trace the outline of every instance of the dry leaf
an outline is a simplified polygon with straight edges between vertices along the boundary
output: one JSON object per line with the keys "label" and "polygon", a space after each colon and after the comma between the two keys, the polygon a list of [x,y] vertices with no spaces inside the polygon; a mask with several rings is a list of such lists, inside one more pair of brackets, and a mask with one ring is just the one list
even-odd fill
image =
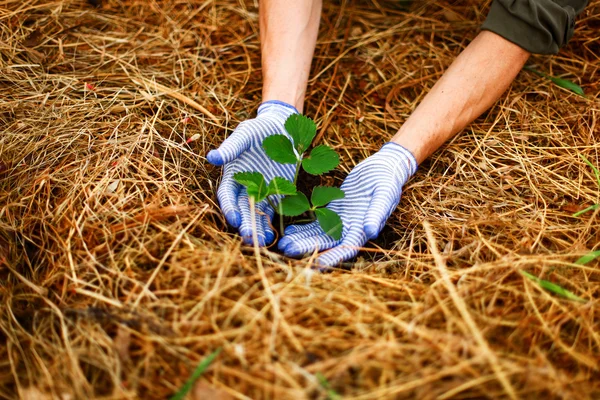
{"label": "dry leaf", "polygon": [[131,335],[130,331],[125,328],[120,324],[117,329],[117,333],[113,341],[114,347],[119,357],[122,362],[126,362],[130,361],[130,357],[129,352],[131,341]]}
{"label": "dry leaf", "polygon": [[115,193],[118,188],[120,181],[119,179],[113,181],[107,186],[106,193],[112,194]]}

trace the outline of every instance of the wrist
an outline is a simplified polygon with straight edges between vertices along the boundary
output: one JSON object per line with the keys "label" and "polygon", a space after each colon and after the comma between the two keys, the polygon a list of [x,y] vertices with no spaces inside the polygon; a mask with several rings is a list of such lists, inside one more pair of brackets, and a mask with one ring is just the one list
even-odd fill
{"label": "wrist", "polygon": [[271,100],[263,102],[259,106],[257,112],[257,117],[264,116],[272,116],[276,117],[281,120],[282,123],[284,123],[290,115],[297,114],[298,110],[294,106],[282,101],[276,100]]}
{"label": "wrist", "polygon": [[305,94],[306,89],[299,87],[295,88],[295,84],[290,84],[288,80],[286,85],[278,85],[268,82],[267,81],[263,87],[262,94],[262,102],[279,101],[292,106],[300,113],[302,113]]}
{"label": "wrist", "polygon": [[415,174],[418,168],[418,162],[412,152],[405,147],[395,142],[386,142],[379,151],[379,153],[391,159],[394,164],[397,168],[396,172],[403,178],[404,183]]}
{"label": "wrist", "polygon": [[283,101],[279,100],[266,100],[268,101],[263,101],[259,106],[258,110],[260,113],[261,109],[261,108],[265,108],[263,106],[275,105],[287,108],[294,112],[295,113],[299,113],[298,109],[293,105]]}
{"label": "wrist", "polygon": [[438,142],[434,143],[435,134],[428,133],[428,129],[410,129],[406,123],[400,129],[392,138],[390,142],[401,146],[410,152],[415,159],[417,164],[422,163],[430,154],[434,152],[436,148],[434,147]]}

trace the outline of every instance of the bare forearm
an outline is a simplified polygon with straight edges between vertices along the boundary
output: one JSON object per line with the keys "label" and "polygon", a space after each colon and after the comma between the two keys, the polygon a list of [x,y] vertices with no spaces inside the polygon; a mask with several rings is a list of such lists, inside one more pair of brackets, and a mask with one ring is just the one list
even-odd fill
{"label": "bare forearm", "polygon": [[322,4],[322,0],[285,1],[281,0],[262,0],[259,7],[263,78],[263,101],[272,100],[279,100],[294,105],[301,113],[303,105],[310,68],[317,37]]}
{"label": "bare forearm", "polygon": [[530,54],[516,45],[491,32],[483,31],[471,42],[439,80],[392,139],[412,152],[419,163],[428,157],[445,142],[463,129],[492,105],[505,91],[526,62]]}

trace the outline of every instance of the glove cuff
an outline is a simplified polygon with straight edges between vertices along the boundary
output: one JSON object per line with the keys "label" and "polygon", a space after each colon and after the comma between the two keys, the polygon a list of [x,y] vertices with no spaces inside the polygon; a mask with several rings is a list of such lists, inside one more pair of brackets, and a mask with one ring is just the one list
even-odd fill
{"label": "glove cuff", "polygon": [[270,100],[262,103],[258,108],[257,115],[261,115],[262,113],[273,112],[280,114],[285,115],[286,118],[293,114],[299,114],[298,110],[293,106],[289,104],[282,101],[276,100]]}
{"label": "glove cuff", "polygon": [[418,168],[418,164],[413,154],[407,149],[401,145],[397,143],[393,142],[387,142],[381,147],[380,153],[387,154],[391,157],[393,157],[398,166],[399,172],[405,177],[404,181],[406,181],[415,174]]}

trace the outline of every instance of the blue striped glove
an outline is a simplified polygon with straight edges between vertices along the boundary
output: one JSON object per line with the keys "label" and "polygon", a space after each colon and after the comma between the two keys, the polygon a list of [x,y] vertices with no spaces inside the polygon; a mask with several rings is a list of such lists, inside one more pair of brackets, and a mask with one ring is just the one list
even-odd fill
{"label": "blue striped glove", "polygon": [[391,214],[399,203],[403,186],[416,171],[417,163],[413,155],[406,149],[400,145],[391,142],[384,145],[380,151],[358,164],[350,173],[340,187],[346,193],[343,199],[333,201],[327,207],[338,213],[343,222],[342,238],[338,241],[325,234],[316,221],[305,225],[292,225],[286,228],[284,237],[280,240],[278,247],[286,256],[294,257],[317,251],[330,250],[319,255],[315,263],[324,268],[335,266],[355,256],[363,245],[369,240],[377,237]]}
{"label": "blue striped glove", "polygon": [[[284,127],[285,120],[291,115],[297,113],[295,107],[279,101],[267,101],[258,108],[257,117],[240,123],[234,131],[221,145],[218,149],[208,152],[207,159],[211,164],[218,166],[224,165],[222,180],[217,191],[217,197],[222,211],[228,223],[238,229],[245,243],[252,244],[252,228],[248,195],[245,188],[234,180],[233,175],[238,172],[260,172],[264,177],[267,183],[277,176],[293,181],[296,170],[295,165],[289,164],[284,165],[273,161],[267,156],[262,147],[262,141],[268,136],[278,134],[287,134]],[[264,200],[256,205],[256,216],[258,245],[263,246],[272,242],[275,236],[271,223],[275,210]],[[278,198],[271,198],[277,204]]]}

